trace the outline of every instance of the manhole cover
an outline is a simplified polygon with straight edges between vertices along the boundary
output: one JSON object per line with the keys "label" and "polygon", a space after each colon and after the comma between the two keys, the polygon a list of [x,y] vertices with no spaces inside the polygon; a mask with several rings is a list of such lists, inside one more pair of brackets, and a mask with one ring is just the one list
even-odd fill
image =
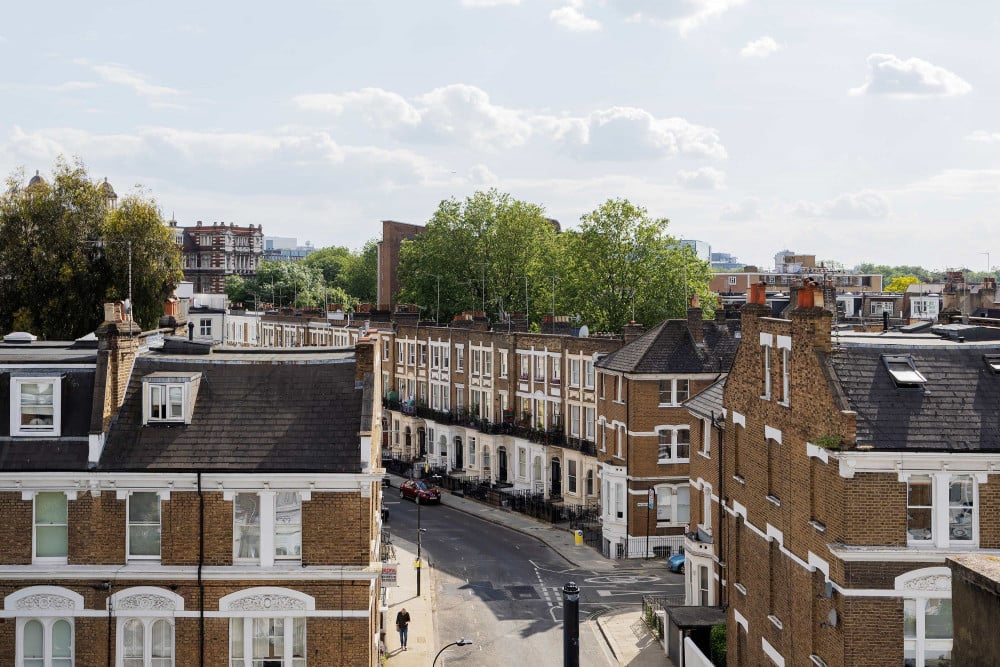
{"label": "manhole cover", "polygon": [[516,600],[525,600],[540,599],[540,597],[534,588],[535,587],[524,585],[514,585],[506,587],[510,593],[511,597]]}

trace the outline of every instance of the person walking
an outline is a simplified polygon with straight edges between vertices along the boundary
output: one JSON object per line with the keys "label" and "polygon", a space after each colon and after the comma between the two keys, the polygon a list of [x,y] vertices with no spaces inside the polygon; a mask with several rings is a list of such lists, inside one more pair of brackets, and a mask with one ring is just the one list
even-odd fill
{"label": "person walking", "polygon": [[407,651],[408,626],[410,622],[410,615],[404,607],[397,613],[396,620],[396,627],[399,634],[401,647],[403,651]]}

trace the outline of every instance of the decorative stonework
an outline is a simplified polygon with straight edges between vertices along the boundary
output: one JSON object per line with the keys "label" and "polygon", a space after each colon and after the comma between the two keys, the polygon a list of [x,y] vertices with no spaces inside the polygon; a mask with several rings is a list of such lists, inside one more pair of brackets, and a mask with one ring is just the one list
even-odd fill
{"label": "decorative stonework", "polygon": [[20,609],[36,611],[53,610],[72,610],[76,608],[75,602],[69,598],[57,595],[47,594],[29,595],[16,601],[16,608]]}
{"label": "decorative stonework", "polygon": [[124,598],[117,602],[117,609],[122,610],[128,609],[135,610],[144,610],[173,611],[177,608],[174,601],[163,596],[152,594],[136,594]]}
{"label": "decorative stonework", "polygon": [[229,606],[230,610],[239,611],[281,611],[304,610],[308,609],[304,601],[283,595],[271,594],[259,594],[241,598],[232,602]]}
{"label": "decorative stonework", "polygon": [[913,579],[905,582],[902,587],[906,590],[937,591],[951,591],[951,578],[947,575],[931,575]]}

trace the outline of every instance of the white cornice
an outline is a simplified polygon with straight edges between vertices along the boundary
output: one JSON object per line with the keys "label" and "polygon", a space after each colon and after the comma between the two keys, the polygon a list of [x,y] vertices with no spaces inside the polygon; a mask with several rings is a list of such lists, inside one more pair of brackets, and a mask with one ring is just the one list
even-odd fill
{"label": "white cornice", "polygon": [[[44,565],[0,566],[0,580],[42,580],[54,583],[97,579],[106,580],[153,581],[198,580],[198,566],[162,566],[141,563],[122,566],[98,565],[48,566]],[[324,580],[345,581],[372,581],[380,575],[381,563],[374,563],[368,566],[310,566],[289,568],[279,567],[264,568],[251,566],[210,566],[202,568],[202,578],[214,581],[302,581]]]}
{"label": "white cornice", "polygon": [[828,450],[829,457],[839,462],[839,476],[852,479],[856,473],[898,473],[902,471],[927,471],[978,472],[1000,474],[1000,457],[995,453],[954,452],[944,451],[922,452],[876,451],[863,451],[853,450],[838,452]]}
{"label": "white cornice", "polygon": [[901,562],[905,563],[922,562],[944,562],[948,557],[971,554],[1000,557],[1000,550],[971,548],[963,549],[905,548],[875,548],[855,549],[833,546],[829,546],[831,555],[845,562]]}
{"label": "white cornice", "polygon": [[[49,490],[158,490],[197,491],[197,475],[193,473],[159,472],[155,471],[135,473],[43,472],[8,472],[0,475],[0,491]],[[381,480],[381,474],[291,473],[225,473],[213,472],[202,475],[202,491],[250,491],[263,490],[266,486],[273,490],[299,490],[341,492],[355,492]]]}

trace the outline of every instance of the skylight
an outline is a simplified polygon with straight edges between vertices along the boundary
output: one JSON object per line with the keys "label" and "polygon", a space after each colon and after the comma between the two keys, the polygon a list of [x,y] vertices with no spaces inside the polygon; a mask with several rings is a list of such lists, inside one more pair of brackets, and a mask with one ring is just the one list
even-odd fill
{"label": "skylight", "polygon": [[890,375],[895,383],[899,387],[917,387],[926,383],[926,378],[916,369],[911,356],[887,356],[883,355],[882,359]]}

